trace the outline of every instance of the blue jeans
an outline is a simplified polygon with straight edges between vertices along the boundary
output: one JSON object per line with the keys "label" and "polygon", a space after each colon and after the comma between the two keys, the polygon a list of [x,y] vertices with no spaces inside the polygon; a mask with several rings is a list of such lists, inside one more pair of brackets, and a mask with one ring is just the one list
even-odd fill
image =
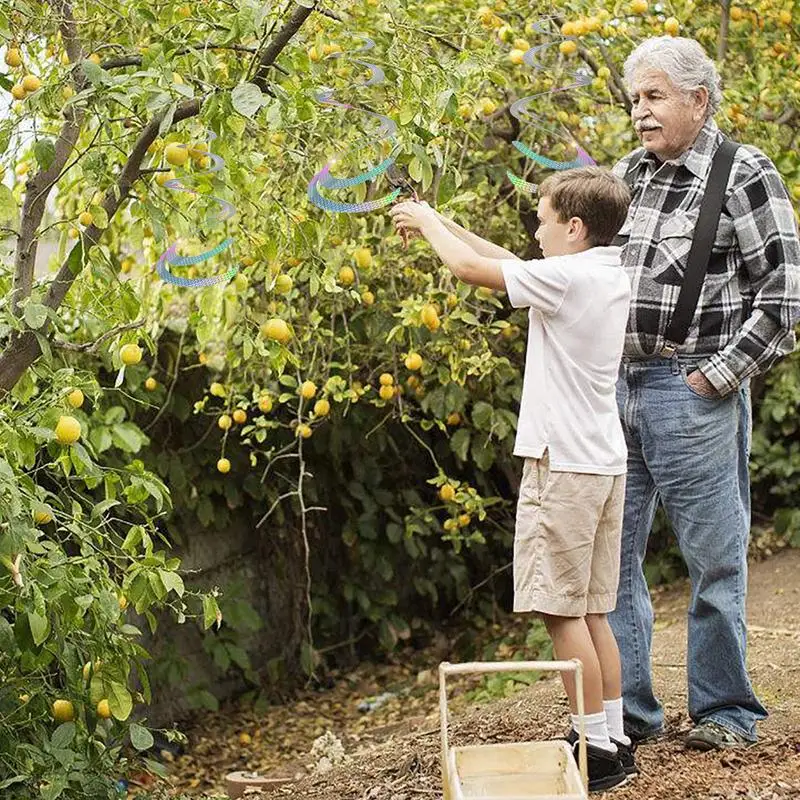
{"label": "blue jeans", "polygon": [[748,463],[752,427],[749,382],[725,397],[704,398],[687,384],[687,375],[702,358],[675,358],[622,362],[617,387],[617,400],[628,449],[628,467],[617,608],[608,618],[620,647],[626,727],[642,737],[662,730],[664,723],[663,709],[653,693],[650,663],[653,611],[642,566],[658,500],[662,502],[691,577],[691,597],[688,612],[688,708],[692,721],[711,720],[754,741],[756,737],[755,723],[768,714],[754,694],[746,667],[746,626],[747,550],[750,522],[750,493]]}

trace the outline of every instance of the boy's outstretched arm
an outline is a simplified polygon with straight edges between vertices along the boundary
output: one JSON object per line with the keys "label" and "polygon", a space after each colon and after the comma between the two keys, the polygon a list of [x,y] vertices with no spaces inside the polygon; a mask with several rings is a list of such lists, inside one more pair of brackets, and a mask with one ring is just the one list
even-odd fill
{"label": "boy's outstretched arm", "polygon": [[429,206],[407,201],[394,206],[388,211],[398,228],[417,229],[429,243],[455,276],[464,282],[502,291],[506,289],[504,278],[500,265],[502,259],[479,255],[473,248],[448,230],[438,216],[436,211]]}
{"label": "boy's outstretched arm", "polygon": [[470,231],[464,228],[454,221],[436,211],[437,216],[447,229],[473,248],[479,255],[491,258],[504,259],[520,260],[517,255],[506,249],[485,239]]}

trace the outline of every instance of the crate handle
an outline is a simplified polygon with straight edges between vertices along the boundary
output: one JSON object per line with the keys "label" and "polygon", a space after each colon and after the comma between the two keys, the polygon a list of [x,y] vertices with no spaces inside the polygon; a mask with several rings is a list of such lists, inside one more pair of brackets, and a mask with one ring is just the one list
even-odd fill
{"label": "crate handle", "polygon": [[579,767],[584,789],[588,792],[588,774],[585,729],[585,714],[583,688],[583,664],[578,658],[567,661],[527,661],[505,662],[469,662],[458,664],[443,662],[439,664],[439,698],[441,729],[441,749],[442,773],[444,785],[444,800],[457,800],[451,796],[448,732],[448,717],[446,675],[477,673],[533,671],[575,671],[577,703],[579,722]]}

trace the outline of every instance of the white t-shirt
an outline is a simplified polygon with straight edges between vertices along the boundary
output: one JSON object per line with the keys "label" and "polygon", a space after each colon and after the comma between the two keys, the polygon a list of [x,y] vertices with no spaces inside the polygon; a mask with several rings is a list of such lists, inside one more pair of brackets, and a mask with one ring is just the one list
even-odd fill
{"label": "white t-shirt", "polygon": [[528,261],[502,260],[501,265],[510,302],[513,307],[529,307],[529,328],[523,388],[514,455],[539,459],[549,446],[550,468],[554,471],[615,475],[626,473],[627,452],[616,402],[615,389],[628,319],[631,287],[620,261],[621,247],[600,246],[575,254]]}

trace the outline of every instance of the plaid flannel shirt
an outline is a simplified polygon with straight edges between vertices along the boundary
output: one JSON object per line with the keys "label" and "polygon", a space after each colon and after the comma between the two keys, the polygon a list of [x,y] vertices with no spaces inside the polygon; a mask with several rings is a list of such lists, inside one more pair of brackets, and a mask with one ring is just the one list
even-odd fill
{"label": "plaid flannel shirt", "polygon": [[[794,328],[800,317],[800,242],[796,218],[786,187],[772,161],[756,147],[742,144],[736,152],[712,253],[696,312],[685,341],[678,349],[678,354],[707,355],[709,360],[698,363],[701,371],[722,395],[735,391],[742,381],[764,371],[795,348]],[[714,153],[724,137],[713,119],[708,119],[692,146],[676,159],[662,163],[653,153],[646,153],[641,160],[630,209],[616,242],[622,247],[621,259],[632,284],[631,308],[623,355],[633,357],[651,356],[665,346],[665,331],[674,311]],[[623,178],[636,149],[613,166],[613,173]]]}

